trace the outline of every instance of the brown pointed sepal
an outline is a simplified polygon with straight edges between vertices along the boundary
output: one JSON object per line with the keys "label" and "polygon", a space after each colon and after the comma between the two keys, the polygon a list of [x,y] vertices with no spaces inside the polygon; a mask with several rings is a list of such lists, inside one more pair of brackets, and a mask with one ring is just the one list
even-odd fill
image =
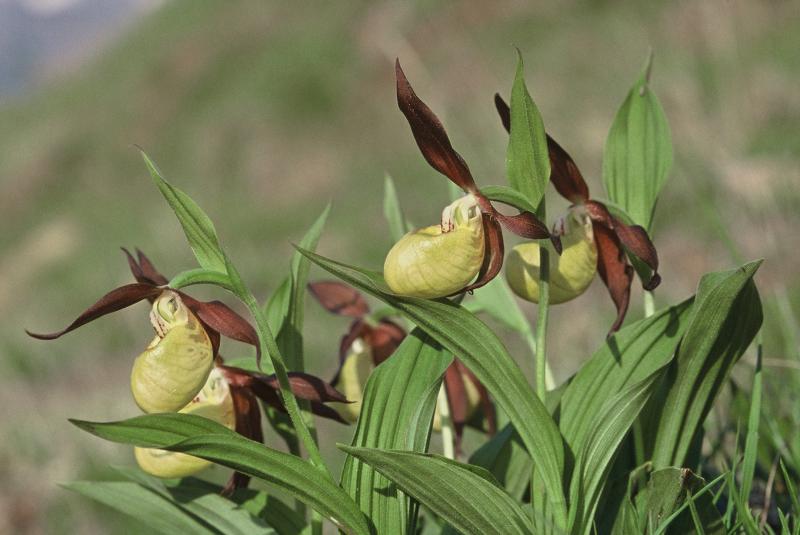
{"label": "brown pointed sepal", "polygon": [[585,203],[588,214],[593,221],[613,231],[622,245],[634,256],[643,262],[651,271],[649,279],[641,281],[644,289],[649,291],[654,289],[660,284],[661,278],[658,272],[659,262],[656,249],[645,229],[638,225],[629,225],[612,215],[608,209],[603,203],[592,200]]}
{"label": "brown pointed sepal", "polygon": [[593,228],[598,254],[598,273],[606,286],[617,310],[617,316],[609,331],[609,335],[615,332],[621,327],[628,309],[630,294],[630,289],[633,277],[633,268],[626,263],[625,255],[618,237],[614,232],[603,225],[595,222]]}
{"label": "brown pointed sepal", "polygon": [[360,292],[348,285],[337,281],[320,281],[308,283],[308,288],[312,296],[328,311],[335,314],[355,318],[360,318],[369,313],[370,308],[366,300]]}
{"label": "brown pointed sepal", "polygon": [[[298,398],[309,401],[313,413],[323,417],[345,423],[336,411],[324,404],[328,402],[348,403],[346,397],[328,383],[317,377],[301,372],[289,372],[289,382],[292,391]],[[264,402],[280,410],[285,412],[285,407],[280,396],[280,386],[276,375],[266,375],[230,366],[217,365],[223,372],[230,385],[247,388],[256,396]]]}
{"label": "brown pointed sepal", "polygon": [[45,334],[34,333],[26,330],[27,335],[42,340],[53,340],[103,316],[125,308],[138,302],[150,298],[154,298],[161,294],[163,290],[150,284],[140,283],[134,283],[117,288],[106,294],[86,310],[68,326],[62,330],[53,333]]}
{"label": "brown pointed sepal", "polygon": [[476,185],[467,165],[461,156],[454,150],[444,128],[438,118],[431,110],[415,93],[404,73],[398,59],[396,63],[396,69],[397,99],[399,108],[406,117],[418,146],[427,162],[435,169],[446,176],[454,183],[467,192],[473,193],[477,191]]}
{"label": "brown pointed sepal", "polygon": [[[229,386],[234,407],[235,419],[235,432],[249,439],[263,444],[263,431],[261,425],[261,412],[256,398],[252,391],[245,387],[230,384]],[[240,472],[234,472],[221,493],[224,496],[230,496],[236,489],[248,487],[250,476]]]}
{"label": "brown pointed sepal", "polygon": [[204,302],[195,299],[182,292],[178,292],[187,306],[209,330],[214,331],[228,338],[254,346],[256,350],[256,360],[259,366],[261,358],[260,346],[257,333],[249,322],[225,304],[219,301]]}
{"label": "brown pointed sepal", "polygon": [[168,279],[157,270],[147,256],[140,250],[136,248],[137,259],[134,259],[132,255],[126,248],[121,248],[126,256],[130,270],[137,282],[152,284],[156,286],[163,286],[168,284]]}
{"label": "brown pointed sepal", "polygon": [[470,292],[487,284],[500,272],[503,263],[504,249],[504,244],[502,232],[500,225],[495,217],[491,214],[483,213],[484,235],[485,247],[484,259],[475,281],[464,289],[456,293]]}

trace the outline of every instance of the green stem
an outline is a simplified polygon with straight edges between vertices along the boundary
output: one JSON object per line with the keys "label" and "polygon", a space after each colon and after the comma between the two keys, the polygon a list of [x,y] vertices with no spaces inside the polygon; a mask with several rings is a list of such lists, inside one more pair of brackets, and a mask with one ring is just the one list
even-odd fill
{"label": "green stem", "polygon": [[[645,462],[646,453],[645,452],[644,435],[641,420],[635,420],[632,428],[634,444],[634,453],[637,466],[642,466]],[[655,311],[654,295],[649,291],[645,291],[643,295],[643,305],[645,318],[651,317]],[[644,476],[640,479],[644,482]]]}
{"label": "green stem", "polygon": [[[549,244],[544,243],[540,248],[540,268],[538,312],[536,334],[536,390],[540,400],[544,403],[546,399],[547,382],[546,381],[547,363],[546,356],[546,335],[549,311]],[[541,218],[544,218],[543,207]]]}
{"label": "green stem", "polygon": [[281,396],[288,414],[297,434],[309,455],[309,459],[313,465],[333,480],[332,475],[322,458],[316,443],[302,415],[297,399],[291,390],[285,362],[270,329],[265,314],[250,291],[238,292],[240,298],[248,308],[256,323],[260,351],[270,357],[279,383]]}
{"label": "green stem", "polygon": [[649,291],[644,291],[643,298],[644,315],[646,319],[650,317],[655,313],[655,306],[653,293]]}
{"label": "green stem", "polygon": [[[535,335],[532,330],[528,329],[524,333],[523,337],[527,344],[530,350],[535,359],[537,354]],[[556,386],[555,379],[548,362],[545,359],[545,383],[547,391],[553,390]]]}
{"label": "green stem", "polygon": [[446,389],[443,383],[440,388],[437,400],[437,406],[439,413],[442,439],[443,449],[443,455],[449,459],[455,459],[454,444],[454,427],[450,413]]}

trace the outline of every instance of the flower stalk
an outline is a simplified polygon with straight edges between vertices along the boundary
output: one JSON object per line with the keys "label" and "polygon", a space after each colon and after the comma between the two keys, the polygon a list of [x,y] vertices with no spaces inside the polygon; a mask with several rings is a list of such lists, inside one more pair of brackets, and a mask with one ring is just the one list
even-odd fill
{"label": "flower stalk", "polygon": [[[540,248],[540,273],[538,310],[536,334],[536,350],[535,375],[536,391],[541,401],[545,403],[547,390],[546,379],[547,371],[546,348],[546,337],[549,309],[549,284],[550,278],[549,245],[544,242]],[[541,220],[546,220],[546,210],[543,200],[538,213]]]}
{"label": "flower stalk", "polygon": [[237,295],[247,307],[255,321],[260,349],[262,354],[266,353],[270,359],[279,382],[281,396],[295,431],[303,444],[308,454],[311,464],[317,468],[332,480],[332,474],[322,458],[317,445],[301,412],[298,401],[291,389],[285,362],[269,326],[264,312],[251,292],[234,283],[234,287],[238,287]]}

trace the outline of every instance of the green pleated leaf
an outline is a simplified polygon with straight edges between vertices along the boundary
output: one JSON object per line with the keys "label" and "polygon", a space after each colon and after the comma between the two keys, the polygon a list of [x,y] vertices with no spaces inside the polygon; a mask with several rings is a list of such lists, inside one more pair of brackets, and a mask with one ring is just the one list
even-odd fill
{"label": "green pleated leaf", "polygon": [[342,450],[368,464],[397,484],[399,488],[416,499],[466,535],[483,535],[494,533],[527,535],[531,533],[527,516],[520,506],[505,492],[488,472],[480,468],[450,460],[437,455],[410,452],[348,447],[339,445]]}
{"label": "green pleated leaf", "polygon": [[359,535],[369,533],[365,519],[356,505],[346,493],[312,466],[298,457],[277,451],[245,438],[220,424],[204,418],[186,414],[175,413],[145,415],[118,422],[99,423],[71,420],[77,427],[107,440],[146,447],[155,447],[197,456],[264,480],[280,488],[317,511],[347,533]]}
{"label": "green pleated leaf", "polygon": [[[274,496],[268,494],[264,491],[251,488],[240,488],[235,490],[229,498],[239,509],[263,521],[276,531],[277,535],[299,535],[310,527],[305,517]],[[197,495],[214,494],[219,495],[224,488],[220,485],[201,479],[193,477],[188,477],[178,480],[166,480],[165,485],[173,492],[175,488],[179,488],[181,493],[188,496]]]}
{"label": "green pleated leaf", "polygon": [[211,220],[193,200],[186,194],[166,181],[153,161],[142,151],[142,156],[154,182],[173,210],[183,228],[190,246],[201,267],[211,271],[223,273],[228,273],[225,256],[220,246],[214,226]]}
{"label": "green pleated leaf", "polygon": [[[305,517],[274,496],[268,494],[264,491],[250,488],[240,488],[235,490],[229,498],[241,511],[246,512],[268,524],[279,535],[299,535],[309,527]],[[178,480],[166,480],[165,485],[173,492],[177,488],[181,494],[187,496],[213,494],[218,495],[224,490],[221,486],[199,478],[189,477]]]}
{"label": "green pleated leaf", "polygon": [[570,491],[570,516],[571,532],[589,534],[595,526],[593,519],[606,480],[619,447],[631,426],[649,399],[667,364],[663,362],[661,368],[656,370],[644,379],[614,394],[601,406],[597,418],[588,423],[586,435],[577,453]]}
{"label": "green pleated leaf", "polygon": [[531,387],[499,338],[473,314],[462,307],[446,299],[430,300],[393,295],[389,292],[380,273],[365,270],[334,261],[307,251],[300,251],[312,261],[349,284],[380,299],[407,317],[440,344],[459,358],[487,388],[494,399],[512,422],[529,452],[547,490],[548,500],[552,506],[559,525],[566,526],[566,509],[562,480],[564,465],[564,448],[562,438],[554,421]]}
{"label": "green pleated leaf", "polygon": [[532,334],[531,326],[518,304],[505,279],[501,277],[496,277],[486,285],[476,290],[473,295],[473,299],[469,300],[464,306],[473,313],[484,312],[507,327],[519,333],[524,336]]}
{"label": "green pleated leaf", "polygon": [[240,535],[255,534],[268,535],[277,533],[261,519],[254,516],[234,502],[219,495],[219,491],[214,488],[204,488],[189,482],[180,481],[168,486],[164,480],[151,476],[138,469],[123,467],[115,467],[116,472],[131,482],[136,483],[158,494],[168,500],[176,504],[182,509],[199,519],[218,532],[228,535]]}
{"label": "green pleated leaf", "polygon": [[540,114],[529,93],[524,80],[524,68],[522,54],[518,51],[518,62],[511,93],[510,108],[511,127],[507,155],[507,172],[510,185],[524,196],[530,205],[538,207],[544,196],[550,175],[550,162],[544,125]]}
{"label": "green pleated leaf", "polygon": [[410,230],[411,230],[403,214],[394,182],[390,175],[386,174],[384,182],[383,214],[388,224],[392,241],[397,242],[401,238]]}
{"label": "green pleated leaf", "polygon": [[220,533],[214,530],[167,498],[136,483],[128,481],[78,481],[63,485],[67,488],[138,520],[156,532],[166,535],[172,535],[176,533],[187,533],[202,535],[214,535]]}
{"label": "green pleated leaf", "polygon": [[487,469],[513,498],[520,502],[529,485],[533,463],[531,457],[512,425],[508,424],[480,447],[469,457],[469,463]]}
{"label": "green pleated leaf", "polygon": [[579,370],[567,388],[562,398],[559,425],[565,440],[576,452],[585,441],[591,424],[604,416],[603,406],[613,395],[645,379],[671,361],[677,346],[684,333],[694,298],[659,311],[652,316],[628,325],[609,338]]}
{"label": "green pleated leaf", "polygon": [[[452,356],[419,329],[415,329],[404,340],[391,357],[376,368],[370,376],[364,392],[361,411],[352,446],[425,452],[428,444],[432,419],[443,374],[452,361]],[[369,465],[354,457],[348,457],[343,470],[342,485],[373,523],[373,533],[416,534],[416,503],[402,492],[388,479],[377,472]]]}
{"label": "green pleated leaf", "polygon": [[758,292],[752,279],[762,261],[755,261],[733,270],[705,275],[701,280],[690,323],[670,370],[643,422],[647,439],[653,449],[652,459],[655,469],[684,465],[693,438],[705,419],[717,394],[726,381],[732,368],[750,344],[762,323],[762,309]]}
{"label": "green pleated leaf", "polygon": [[610,199],[621,206],[632,218],[634,222],[649,230],[658,196],[667,178],[673,157],[669,126],[661,105],[649,85],[649,76],[652,60],[651,56],[615,117],[605,145],[603,163],[603,181]]}

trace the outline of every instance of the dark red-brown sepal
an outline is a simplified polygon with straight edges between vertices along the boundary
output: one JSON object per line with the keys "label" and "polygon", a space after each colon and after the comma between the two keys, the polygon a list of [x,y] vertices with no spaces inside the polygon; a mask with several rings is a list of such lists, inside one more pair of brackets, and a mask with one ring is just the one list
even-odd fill
{"label": "dark red-brown sepal", "polygon": [[402,342],[406,335],[405,330],[395,323],[387,319],[381,319],[377,326],[370,327],[364,336],[366,342],[371,349],[373,361],[376,367],[390,357]]}
{"label": "dark red-brown sepal", "polygon": [[125,248],[121,248],[125,254],[128,262],[129,267],[134,277],[138,282],[151,284],[157,286],[164,286],[168,284],[168,279],[157,270],[147,256],[137,248],[136,251],[138,260],[133,258],[133,255]]}
{"label": "dark red-brown sepal", "polygon": [[[251,390],[246,387],[229,384],[230,391],[233,403],[235,418],[235,431],[241,435],[256,442],[263,443],[263,431],[261,425],[261,413],[255,396]],[[251,476],[237,471],[233,473],[221,493],[224,496],[230,496],[237,488],[247,488]]]}
{"label": "dark red-brown sepal", "polygon": [[446,370],[445,375],[443,379],[451,418],[455,435],[455,447],[456,453],[460,455],[461,451],[461,443],[463,435],[464,427],[468,418],[469,408],[469,402],[465,384],[459,368],[458,361],[454,360]]}
{"label": "dark red-brown sepal", "polygon": [[404,73],[398,58],[396,65],[397,99],[399,108],[406,117],[418,146],[424,157],[432,167],[447,177],[466,192],[475,193],[477,188],[467,165],[461,156],[454,150],[444,128],[438,118],[431,110],[415,93]]}
{"label": "dark red-brown sepal", "polygon": [[499,273],[502,267],[504,254],[504,242],[501,228],[495,216],[484,212],[482,215],[484,232],[485,249],[483,262],[475,281],[462,290],[456,293],[471,292],[487,284]]}
{"label": "dark red-brown sepal", "polygon": [[613,231],[601,223],[593,222],[593,231],[598,253],[598,273],[608,289],[610,295],[617,309],[617,317],[609,331],[609,335],[615,332],[621,327],[628,309],[630,294],[630,289],[633,277],[633,268],[627,264],[624,251],[618,237]]}
{"label": "dark red-brown sepal", "polygon": [[160,295],[163,290],[150,284],[136,283],[119,287],[107,293],[85,311],[68,326],[60,331],[47,334],[38,334],[26,330],[27,335],[42,340],[53,340],[103,316],[125,308],[140,301]]}
{"label": "dark red-brown sepal", "polygon": [[178,291],[185,304],[209,330],[220,334],[228,338],[252,345],[256,348],[256,361],[260,367],[261,354],[260,347],[257,333],[250,323],[224,303],[217,301],[206,302],[197,300],[182,292]]}
{"label": "dark red-brown sepal", "polygon": [[613,231],[621,243],[631,253],[647,265],[652,271],[648,280],[642,282],[643,288],[649,291],[654,289],[660,284],[661,278],[658,272],[659,262],[656,250],[645,229],[638,225],[627,225],[612,215],[605,205],[597,201],[590,200],[585,203],[587,212],[592,220]]}
{"label": "dark red-brown sepal", "polygon": [[544,223],[542,223],[534,214],[524,211],[516,215],[512,216],[507,216],[495,211],[495,216],[500,223],[506,228],[518,236],[530,239],[542,239],[549,238],[556,252],[560,255],[562,251],[562,246],[560,237],[550,232]]}
{"label": "dark red-brown sepal", "polygon": [[[295,396],[301,399],[309,401],[313,413],[326,418],[346,423],[336,411],[324,404],[328,402],[348,403],[347,399],[331,385],[319,378],[302,372],[288,372],[290,387]],[[225,365],[218,365],[229,384],[241,387],[246,387],[264,402],[283,412],[287,411],[280,396],[280,385],[276,376],[263,374]]]}
{"label": "dark red-brown sepal", "polygon": [[356,318],[360,318],[369,313],[370,309],[366,300],[357,290],[346,284],[336,281],[316,281],[308,284],[308,288],[312,296],[328,311],[338,315]]}

